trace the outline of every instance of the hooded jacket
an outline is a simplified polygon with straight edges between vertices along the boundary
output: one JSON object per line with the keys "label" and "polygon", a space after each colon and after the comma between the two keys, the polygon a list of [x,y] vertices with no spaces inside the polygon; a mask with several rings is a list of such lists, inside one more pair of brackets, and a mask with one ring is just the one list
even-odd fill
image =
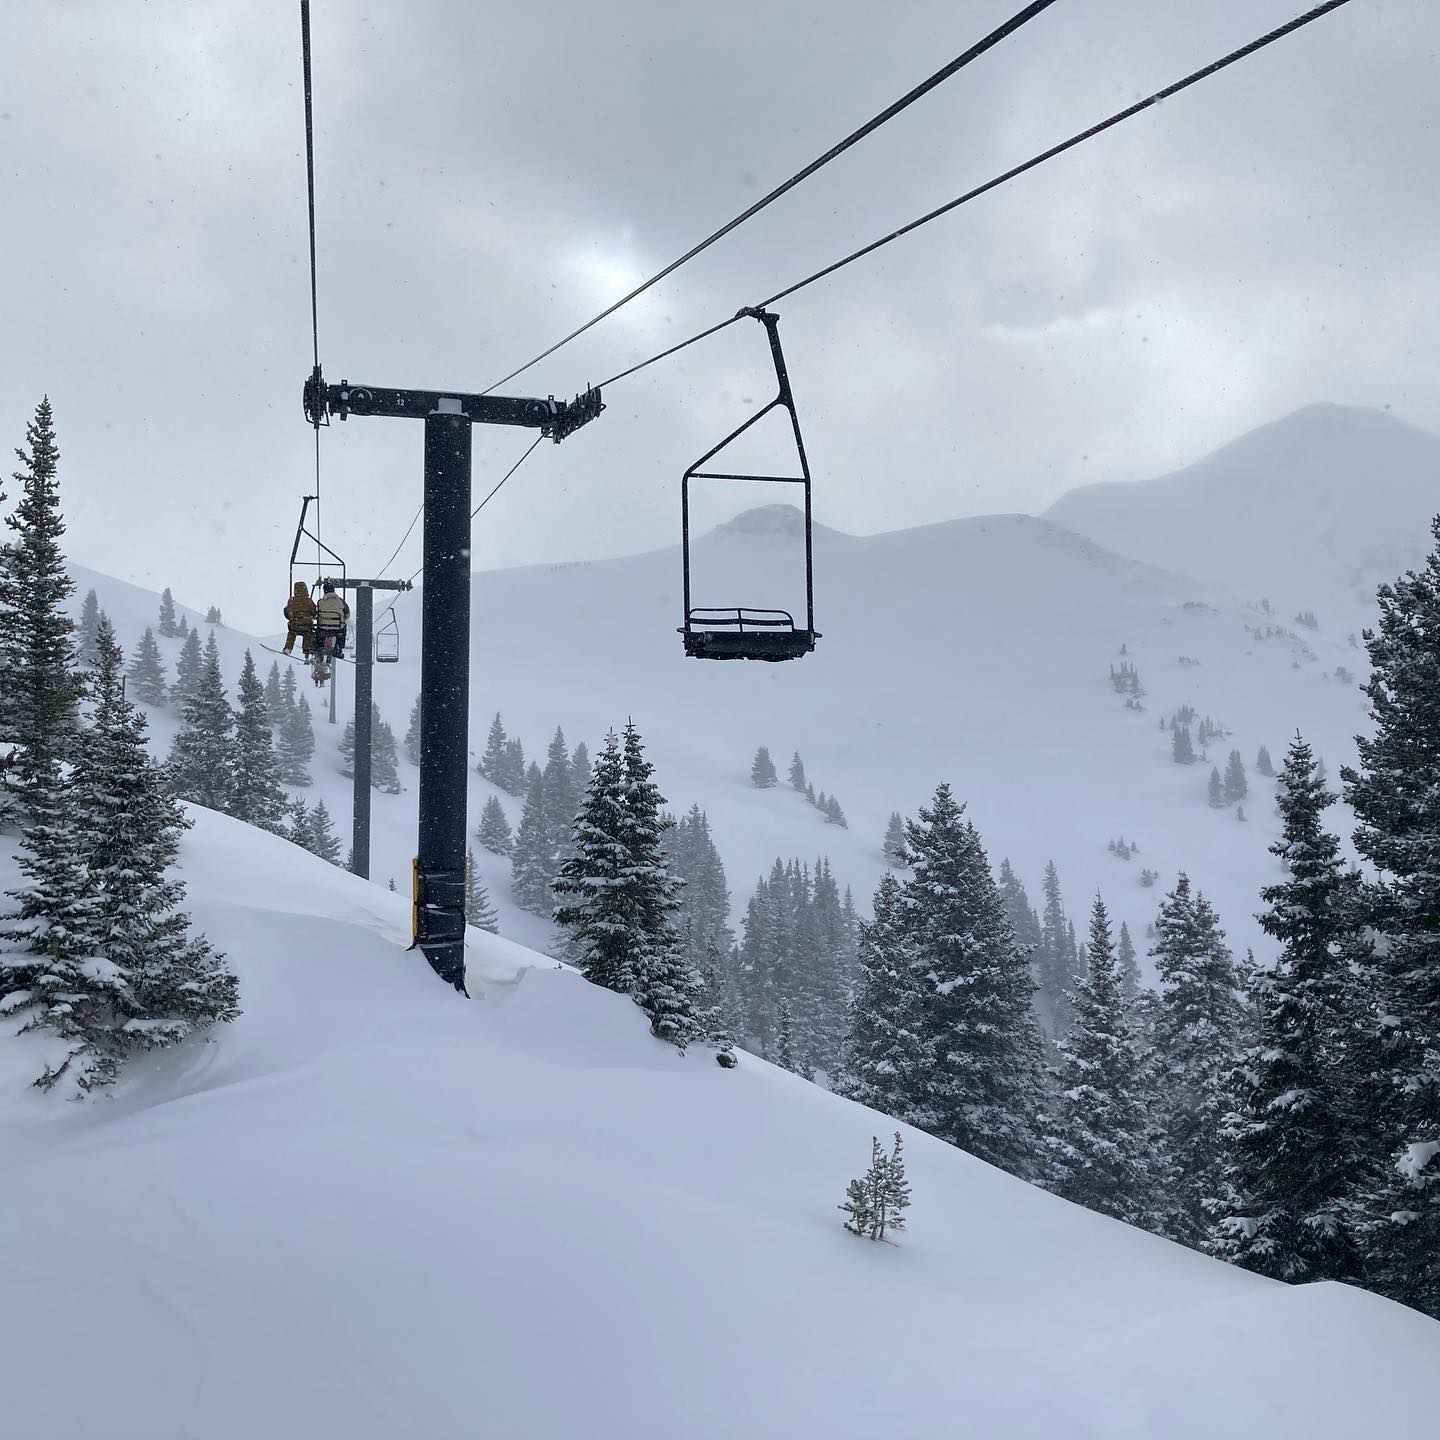
{"label": "hooded jacket", "polygon": [[309,589],[304,581],[295,582],[293,594],[284,606],[283,613],[292,628],[298,632],[308,629],[314,622],[316,615],[316,605],[310,596]]}

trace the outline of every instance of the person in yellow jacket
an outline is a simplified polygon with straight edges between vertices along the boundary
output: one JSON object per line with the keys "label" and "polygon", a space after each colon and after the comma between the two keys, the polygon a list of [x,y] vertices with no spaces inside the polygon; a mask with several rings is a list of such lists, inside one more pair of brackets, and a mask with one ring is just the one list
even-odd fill
{"label": "person in yellow jacket", "polygon": [[283,613],[288,623],[288,633],[283,647],[286,654],[292,653],[295,640],[298,636],[302,642],[302,654],[308,658],[311,653],[317,606],[310,596],[308,585],[303,580],[294,584],[294,592],[283,608]]}
{"label": "person in yellow jacket", "polygon": [[333,637],[336,658],[343,658],[350,608],[345,600],[336,593],[334,583],[325,581],[321,598],[315,607],[317,642],[323,646],[326,637]]}

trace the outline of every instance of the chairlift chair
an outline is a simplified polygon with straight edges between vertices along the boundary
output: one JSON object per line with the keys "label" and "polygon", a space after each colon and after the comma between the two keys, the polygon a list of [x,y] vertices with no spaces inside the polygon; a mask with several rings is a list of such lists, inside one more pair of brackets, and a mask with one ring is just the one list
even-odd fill
{"label": "chairlift chair", "polygon": [[[687,657],[703,659],[744,659],[774,662],[796,659],[812,651],[819,636],[813,625],[813,548],[810,472],[778,332],[779,315],[761,309],[747,308],[739,313],[759,321],[766,328],[778,384],[778,395],[687,468],[682,478],[682,549],[684,624],[679,628]],[[803,489],[806,611],[804,626],[797,626],[791,611],[745,607],[693,607],[691,589],[689,490],[691,479],[748,481],[800,485]],[[789,414],[801,475],[797,476],[708,471],[705,467],[723,450],[776,408],[784,408]]]}
{"label": "chairlift chair", "polygon": [[381,664],[398,663],[399,657],[399,634],[398,625],[392,605],[382,624],[376,630],[374,636],[374,661]]}

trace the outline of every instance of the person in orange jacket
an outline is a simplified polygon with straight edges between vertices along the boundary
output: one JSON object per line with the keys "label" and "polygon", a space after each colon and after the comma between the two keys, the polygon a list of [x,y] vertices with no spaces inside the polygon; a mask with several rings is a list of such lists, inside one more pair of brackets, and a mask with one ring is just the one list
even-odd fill
{"label": "person in orange jacket", "polygon": [[298,636],[302,642],[302,654],[308,659],[312,650],[317,606],[311,598],[308,585],[302,580],[294,584],[294,592],[283,608],[283,613],[288,623],[288,633],[283,647],[286,654],[292,653],[295,640]]}

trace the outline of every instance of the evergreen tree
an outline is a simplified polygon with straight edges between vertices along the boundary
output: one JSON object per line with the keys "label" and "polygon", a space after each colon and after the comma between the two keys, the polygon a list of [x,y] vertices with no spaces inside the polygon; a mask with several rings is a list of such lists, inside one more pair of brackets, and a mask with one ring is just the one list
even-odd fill
{"label": "evergreen tree", "polygon": [[873,921],[859,923],[860,978],[850,1010],[850,1027],[842,1067],[833,1087],[847,1097],[904,1121],[923,1117],[916,1104],[933,1065],[922,1037],[919,985],[913,951],[902,923],[900,885],[893,873],[884,874],[875,893]]}
{"label": "evergreen tree", "polygon": [[677,920],[692,967],[704,973],[710,951],[723,955],[731,950],[735,940],[729,924],[730,896],[725,868],[713,840],[707,815],[696,804],[678,822],[664,832],[664,848],[668,869],[682,884]]}
{"label": "evergreen tree", "polygon": [[206,624],[212,626],[223,626],[223,621],[219,607],[213,605],[208,607],[205,619]]}
{"label": "evergreen tree", "polygon": [[509,855],[513,847],[513,838],[511,829],[503,807],[497,797],[491,795],[486,800],[477,834],[477,838],[485,849],[497,855]]}
{"label": "evergreen tree", "polygon": [[181,633],[176,621],[176,611],[171,590],[167,586],[162,593],[159,611],[158,626],[159,636],[166,638],[175,638]]}
{"label": "evergreen tree", "polygon": [[73,591],[61,545],[65,527],[59,504],[58,459],[51,405],[43,398],[26,430],[27,450],[18,448],[20,497],[14,513],[5,519],[11,535],[0,557],[0,716],[4,737],[17,746],[6,767],[9,787],[38,822],[41,812],[31,807],[32,791],[36,806],[49,807],[43,793],[55,784],[56,765],[68,757],[76,725],[79,681],[72,674],[74,658],[73,624],[63,606]]}
{"label": "evergreen tree", "polygon": [[97,626],[92,720],[63,785],[57,765],[45,790],[43,817],[26,832],[20,867],[32,879],[5,938],[22,949],[0,968],[0,1009],[22,1020],[22,1029],[50,1029],[64,1042],[65,1052],[35,1082],[46,1090],[62,1080],[81,1092],[111,1082],[127,1052],[174,1043],[197,1029],[237,1015],[235,979],[203,938],[190,936],[188,918],[177,909],[185,891],[167,876],[185,822],[164,791],[146,744],[144,716],[125,698],[120,650],[103,616]]}
{"label": "evergreen tree", "polygon": [[926,1071],[916,1107],[936,1134],[979,1157],[1021,1176],[1033,1174],[1036,1118],[1041,1092],[1040,1042],[1030,1012],[1033,989],[1028,962],[1015,943],[980,840],[946,785],[938,786],[930,807],[907,825],[906,846],[914,868],[902,887],[902,912],[919,985]]}
{"label": "evergreen tree", "polygon": [[[1015,874],[1007,858],[1002,860],[998,874],[998,889],[1006,916],[1010,923],[1017,944],[1031,962],[1034,979],[1039,984],[1040,976],[1035,973],[1035,959],[1041,947],[1042,935],[1040,920],[1031,906],[1023,884]],[[1055,891],[1058,898],[1058,877]]]}
{"label": "evergreen tree", "polygon": [[465,878],[465,915],[467,924],[493,934],[499,934],[498,917],[491,903],[473,851],[468,851]]}
{"label": "evergreen tree", "polygon": [[372,744],[372,788],[388,794],[400,794],[403,788],[400,781],[397,742],[392,728],[379,716],[378,707],[374,710]]}
{"label": "evergreen tree", "polygon": [[1136,950],[1127,923],[1122,922],[1120,929],[1117,954],[1121,984],[1122,999],[1127,1008],[1133,1004],[1140,989],[1140,978]]}
{"label": "evergreen tree", "polygon": [[1221,778],[1218,768],[1212,767],[1208,785],[1208,803],[1213,808],[1223,808],[1225,804]]}
{"label": "evergreen tree", "polygon": [[150,706],[163,705],[169,697],[162,658],[152,629],[147,627],[143,633],[128,669],[131,690],[136,700]]}
{"label": "evergreen tree", "polygon": [[1172,734],[1172,761],[1177,764],[1194,764],[1197,758],[1188,724],[1175,724]]}
{"label": "evergreen tree", "polygon": [[846,1200],[839,1208],[846,1213],[845,1228],[854,1234],[879,1242],[885,1238],[887,1230],[902,1231],[906,1227],[903,1212],[910,1205],[910,1191],[904,1168],[900,1132],[895,1132],[892,1152],[887,1156],[882,1150],[877,1137],[872,1137],[872,1157],[869,1169],[864,1177],[849,1182]]}
{"label": "evergreen tree", "polygon": [[403,743],[405,757],[410,764],[419,766],[421,758],[421,700],[418,693],[412,705],[408,726]]}
{"label": "evergreen tree", "polygon": [[277,660],[272,660],[265,683],[265,697],[267,709],[271,719],[272,726],[282,725],[284,706],[284,699],[281,687],[280,668]]}
{"label": "evergreen tree", "polygon": [[297,797],[287,804],[287,823],[286,837],[291,843],[307,850],[311,849],[309,826],[310,822],[308,806],[304,800]]}
{"label": "evergreen tree", "polygon": [[197,692],[204,667],[204,659],[197,631],[191,631],[186,637],[181,649],[177,663],[176,678],[170,692],[171,703],[183,713],[186,704]]}
{"label": "evergreen tree", "polygon": [[798,1058],[798,1047],[795,1040],[791,1005],[788,998],[782,998],[779,1005],[776,1063],[782,1068],[808,1080],[812,1078],[811,1074]]}
{"label": "evergreen tree", "polygon": [[1047,863],[1043,881],[1044,898],[1039,945],[1035,953],[1036,1009],[1042,1030],[1054,1041],[1066,1032],[1070,1018],[1069,994],[1077,977],[1073,930],[1065,913],[1056,867],[1053,861]]}
{"label": "evergreen tree", "polygon": [[572,832],[582,792],[576,792],[566,739],[562,730],[558,725],[548,749],[542,776],[543,813],[547,853],[547,886],[559,873],[561,865],[573,846]]}
{"label": "evergreen tree", "polygon": [[177,628],[177,634],[183,640],[191,631],[187,618],[182,614],[179,618]]}
{"label": "evergreen tree", "polygon": [[1059,1057],[1054,1072],[1055,1094],[1044,1137],[1051,1163],[1052,1188],[1063,1197],[1136,1226],[1154,1224],[1149,1204],[1155,1192],[1139,1062],[1134,1039],[1126,1020],[1120,965],[1113,946],[1108,912],[1098,894],[1092,909],[1086,971],[1073,992],[1073,1025],[1058,1045]]}
{"label": "evergreen tree", "polygon": [[317,799],[309,814],[305,832],[305,846],[315,855],[333,865],[339,866],[341,862],[341,843],[334,830],[332,819],[323,799]]}
{"label": "evergreen tree", "polygon": [[1224,1194],[1225,1150],[1223,1127],[1231,1106],[1230,1065],[1239,1040],[1240,1012],[1236,967],[1213,910],[1201,894],[1192,894],[1188,878],[1182,871],[1173,890],[1162,901],[1156,923],[1156,940],[1152,951],[1161,985],[1155,1040],[1162,1071],[1163,1148],[1169,1163],[1166,1234],[1187,1244],[1200,1244],[1208,1232],[1207,1205]]}
{"label": "evergreen tree", "polygon": [[902,817],[898,811],[891,813],[882,845],[882,851],[887,864],[899,868],[906,866],[907,861],[904,846],[904,825]]}
{"label": "evergreen tree", "polygon": [[531,781],[525,761],[523,745],[517,736],[507,741],[504,745],[502,775],[495,782],[508,793],[517,797],[526,793]]}
{"label": "evergreen tree", "polygon": [[788,774],[789,782],[792,788],[801,794],[805,794],[808,782],[806,778],[804,766],[798,751],[793,754]]}
{"label": "evergreen tree", "polygon": [[1227,805],[1237,804],[1245,799],[1248,793],[1247,779],[1242,759],[1238,750],[1231,750],[1223,779],[1224,793],[1224,800]]}
{"label": "evergreen tree", "polygon": [[1264,777],[1273,778],[1276,774],[1272,760],[1267,748],[1263,744],[1259,748],[1255,765],[1256,773]]}
{"label": "evergreen tree", "polygon": [[1316,779],[1312,751],[1297,734],[1287,756],[1278,787],[1283,836],[1271,849],[1285,867],[1286,879],[1263,890],[1262,928],[1283,947],[1272,972],[1251,971],[1251,995],[1258,1012],[1259,1034],[1237,1064],[1238,1107],[1227,1121],[1228,1166],[1210,1249],[1238,1263],[1283,1281],[1356,1280],[1360,1273],[1348,1202],[1362,1173],[1363,1142],[1353,1113],[1346,1075],[1355,1011],[1351,959],[1357,945],[1355,887],[1341,860],[1338,839],[1323,828],[1323,811],[1334,801]]}
{"label": "evergreen tree", "polygon": [[[717,1061],[723,1068],[735,1068],[734,1042],[741,1029],[742,1021],[732,970],[726,955],[718,945],[712,943],[703,953],[698,968],[701,984],[699,1008],[696,1017],[699,1038],[715,1048]],[[691,948],[691,941],[687,935],[687,949]]]}
{"label": "evergreen tree", "polygon": [[577,806],[588,788],[591,764],[588,749],[582,740],[575,747],[571,760],[571,781],[574,800]]}
{"label": "evergreen tree", "polygon": [[316,747],[309,701],[303,696],[286,710],[282,708],[279,737],[276,750],[281,780],[289,785],[306,786],[312,784],[309,766]]}
{"label": "evergreen tree", "polygon": [[[552,909],[551,883],[553,878],[541,772],[536,769],[528,789],[512,852],[512,895],[517,905],[530,913],[544,917],[549,916]],[[595,982],[622,989],[602,979]]]}
{"label": "evergreen tree", "polygon": [[848,822],[837,799],[832,795],[828,799],[825,809],[826,823],[836,825],[842,828],[848,828]]}
{"label": "evergreen tree", "polygon": [[1436,544],[1422,568],[1378,589],[1379,629],[1363,633],[1373,670],[1366,688],[1375,734],[1358,738],[1359,768],[1342,770],[1346,799],[1358,820],[1354,844],[1380,875],[1369,918],[1382,940],[1373,975],[1384,1025],[1382,1043],[1375,1045],[1372,1153],[1377,1174],[1357,1199],[1366,1214],[1365,1248],[1368,1275],[1382,1292],[1440,1318],[1440,708],[1440,515],[1431,524]]}
{"label": "evergreen tree", "polygon": [[194,691],[185,702],[181,727],[175,738],[167,764],[168,784],[174,796],[223,812],[230,803],[234,718],[222,682],[218,649],[212,631]]}
{"label": "evergreen tree", "polygon": [[255,668],[251,653],[247,648],[237,692],[239,704],[236,715],[229,804],[229,813],[251,825],[278,834],[283,832],[286,798],[280,784],[280,767],[275,754],[268,710],[265,703],[264,688]]}
{"label": "evergreen tree", "polygon": [[297,702],[297,692],[296,671],[294,666],[288,665],[281,674],[280,685],[281,703],[283,712],[287,713]]}
{"label": "evergreen tree", "polygon": [[499,713],[497,712],[489,728],[485,747],[477,767],[480,774],[501,788],[509,790],[510,786],[506,782],[506,733]]}
{"label": "evergreen tree", "polygon": [[762,745],[757,750],[751,767],[751,782],[758,788],[770,788],[776,785],[778,778],[776,770],[767,748]]}
{"label": "evergreen tree", "polygon": [[92,587],[84,598],[76,640],[77,657],[80,664],[87,668],[93,666],[98,658],[97,643],[100,615],[97,592]]}

